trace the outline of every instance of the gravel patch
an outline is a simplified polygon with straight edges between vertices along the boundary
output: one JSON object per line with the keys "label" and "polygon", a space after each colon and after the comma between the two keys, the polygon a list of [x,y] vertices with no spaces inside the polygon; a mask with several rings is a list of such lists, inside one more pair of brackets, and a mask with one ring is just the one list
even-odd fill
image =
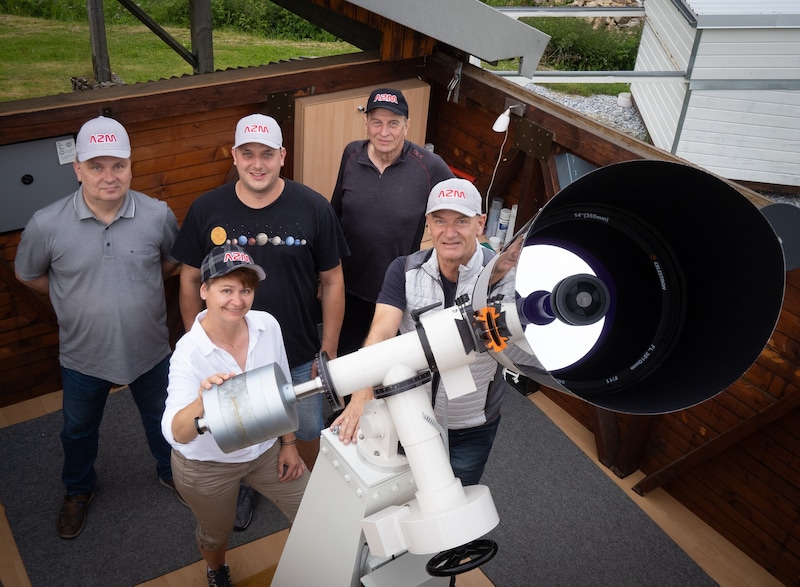
{"label": "gravel patch", "polygon": [[525,88],[579,112],[587,116],[643,141],[649,142],[647,131],[646,127],[635,105],[619,105],[618,96],[604,95],[594,95],[586,97],[561,93],[537,84],[529,84]]}

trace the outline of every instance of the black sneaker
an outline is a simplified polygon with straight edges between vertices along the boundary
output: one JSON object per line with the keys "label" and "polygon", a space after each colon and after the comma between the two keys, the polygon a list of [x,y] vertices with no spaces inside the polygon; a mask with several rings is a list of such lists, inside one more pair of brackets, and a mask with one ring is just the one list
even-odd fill
{"label": "black sneaker", "polygon": [[236,518],[234,526],[234,531],[242,531],[246,529],[252,521],[254,506],[257,498],[257,494],[255,490],[244,482],[240,484],[238,499],[237,503]]}
{"label": "black sneaker", "polygon": [[229,566],[223,564],[218,570],[214,571],[207,569],[207,576],[209,587],[233,587],[233,583],[230,576]]}

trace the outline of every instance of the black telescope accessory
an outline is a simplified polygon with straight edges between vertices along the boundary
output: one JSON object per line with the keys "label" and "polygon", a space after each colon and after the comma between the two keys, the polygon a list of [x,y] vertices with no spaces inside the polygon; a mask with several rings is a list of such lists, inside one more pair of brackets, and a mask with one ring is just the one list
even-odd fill
{"label": "black telescope accessory", "polygon": [[492,559],[498,551],[497,543],[487,539],[478,539],[468,543],[436,554],[426,563],[426,571],[430,576],[440,577],[455,576],[475,569]]}
{"label": "black telescope accessory", "polygon": [[[621,397],[620,390],[639,384],[658,368],[674,349],[685,314],[686,301],[684,276],[677,255],[670,241],[650,223],[666,215],[664,210],[654,219],[652,213],[643,218],[622,207],[602,202],[581,202],[576,205],[566,204],[540,216],[529,239],[532,243],[556,246],[576,255],[590,265],[592,273],[568,276],[553,287],[549,299],[543,299],[541,294],[535,295],[529,306],[523,303],[521,311],[532,323],[546,323],[547,311],[560,322],[570,325],[589,325],[603,317],[607,318],[597,343],[587,354],[571,365],[551,371],[551,375],[572,393],[597,405],[618,411],[633,412],[631,405],[609,407]],[[650,399],[643,397],[641,403],[649,409]],[[598,300],[589,300],[587,293],[598,296]],[[566,188],[561,195],[569,195]]]}
{"label": "black telescope accessory", "polygon": [[330,374],[328,366],[329,358],[327,352],[323,351],[317,355],[316,360],[318,375],[320,379],[322,387],[322,391],[329,404],[334,411],[338,411],[344,409],[344,404],[341,400],[339,395],[335,390]]}
{"label": "black telescope accessory", "polygon": [[410,313],[414,323],[419,324],[421,316],[429,311],[433,310],[437,308],[442,305],[441,302],[436,302],[424,307],[413,310]]}
{"label": "black telescope accessory", "polygon": [[603,281],[590,274],[580,274],[563,278],[553,289],[551,296],[551,304],[558,318],[565,323],[577,326],[594,324],[603,318],[609,310],[610,298],[608,289]]}
{"label": "black telescope accessory", "polygon": [[373,391],[375,399],[381,399],[405,392],[425,384],[432,380],[432,371],[425,370],[412,377],[403,381],[393,384],[374,388]]}
{"label": "black telescope accessory", "polygon": [[557,319],[566,324],[576,326],[584,326],[596,323],[606,315],[610,307],[610,297],[608,288],[602,280],[591,274],[575,274],[567,277],[556,283],[551,292],[543,291],[535,291],[523,299],[517,300],[517,308],[524,321],[538,325],[546,325]]}

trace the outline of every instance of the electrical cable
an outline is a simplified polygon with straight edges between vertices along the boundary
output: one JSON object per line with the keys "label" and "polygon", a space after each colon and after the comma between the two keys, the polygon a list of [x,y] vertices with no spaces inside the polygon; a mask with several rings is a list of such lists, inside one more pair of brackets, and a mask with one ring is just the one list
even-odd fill
{"label": "electrical cable", "polygon": [[493,185],[498,168],[503,155],[503,150],[506,143],[508,137],[509,131],[508,126],[505,130],[504,138],[499,150],[498,158],[491,177],[489,186],[484,197],[484,211],[488,214],[489,210],[489,206],[490,196]]}

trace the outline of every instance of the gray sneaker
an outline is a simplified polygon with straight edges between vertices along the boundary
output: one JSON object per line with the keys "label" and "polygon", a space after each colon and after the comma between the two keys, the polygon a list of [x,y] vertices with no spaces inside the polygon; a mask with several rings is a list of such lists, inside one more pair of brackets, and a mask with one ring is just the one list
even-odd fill
{"label": "gray sneaker", "polygon": [[234,531],[243,531],[248,527],[252,520],[254,507],[258,496],[257,492],[250,486],[242,482],[240,485],[237,505],[236,518],[234,526]]}

